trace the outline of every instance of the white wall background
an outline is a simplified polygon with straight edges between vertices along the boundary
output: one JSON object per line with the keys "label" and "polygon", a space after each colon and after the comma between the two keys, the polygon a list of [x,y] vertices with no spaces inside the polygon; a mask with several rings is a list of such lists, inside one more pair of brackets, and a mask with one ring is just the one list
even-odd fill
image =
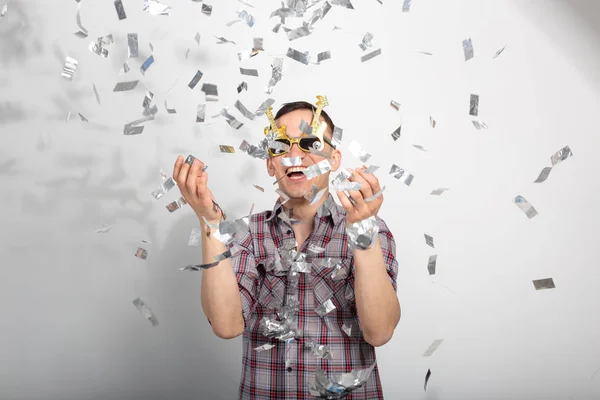
{"label": "white wall background", "polygon": [[[200,2],[163,0],[173,8],[171,16],[151,16],[142,11],[142,0],[123,0],[128,19],[119,22],[112,1],[82,0],[81,17],[91,36],[86,39],[75,38],[75,1],[8,0],[8,12],[0,22],[0,399],[234,399],[239,385],[241,339],[226,342],[213,337],[199,302],[200,274],[178,272],[178,268],[200,260],[199,248],[186,245],[196,220],[188,207],[170,215],[164,206],[180,196],[176,189],[157,202],[148,194],[161,182],[160,169],[170,174],[176,155],[191,153],[208,162],[212,190],[231,218],[272,206],[276,198],[262,162],[240,154],[219,154],[217,144],[258,143],[266,120],[248,121],[232,107],[237,97],[252,111],[265,99],[272,57],[285,54],[288,46],[315,53],[331,49],[333,59],[308,67],[285,57],[282,78],[272,95],[277,107],[283,102],[326,94],[332,105],[327,109],[344,132],[344,167],[359,165],[346,148],[356,139],[381,167],[378,176],[387,189],[381,214],[396,237],[399,263],[398,290],[403,316],[392,340],[377,352],[386,399],[591,399],[600,398],[600,334],[596,248],[600,197],[597,123],[600,83],[600,7],[594,1],[548,1],[414,0],[410,13],[401,13],[401,1],[354,0],[355,11],[334,6],[312,35],[289,43],[284,33],[271,33],[276,20],[268,18],[278,1],[259,1],[254,9],[234,1],[213,2],[213,16],[201,15]],[[145,90],[153,90],[160,112],[140,136],[122,136],[122,125],[140,117]],[[196,105],[204,102],[201,83],[218,83],[220,103],[208,103],[206,124],[195,124]],[[554,168],[546,183],[532,183],[552,154],[567,144],[575,155]],[[361,65],[358,44],[366,32],[373,33],[383,55]],[[141,57],[131,60],[132,72],[118,72],[127,56],[126,33],[139,33]],[[106,60],[86,50],[89,40],[112,33],[115,41]],[[480,116],[490,129],[477,132],[468,117],[469,93],[480,94]],[[140,296],[154,311],[161,325],[153,329],[130,302]],[[265,52],[240,64],[236,53],[252,46],[252,37],[264,37]],[[409,188],[387,175],[393,162],[416,176]],[[225,26],[243,6],[257,18],[255,26]],[[236,132],[222,119],[209,119],[225,105],[245,126]],[[520,193],[537,208],[539,215],[530,220],[511,202]],[[60,77],[66,54],[80,61],[72,83]],[[112,93],[116,81],[142,79],[133,92]],[[153,43],[156,63],[142,77],[138,67],[150,53],[148,41]],[[554,290],[535,291],[531,280],[553,277]],[[471,36],[475,58],[464,63],[461,41]],[[133,256],[142,239],[150,241],[148,260],[142,261]],[[205,76],[193,92],[186,85],[199,68]],[[445,339],[432,357],[421,356],[434,339]],[[438,253],[437,275],[427,274],[427,259]],[[260,69],[258,78],[240,76],[238,66]],[[403,123],[402,137],[395,143],[389,134]],[[437,249],[426,247],[423,233],[433,235]],[[236,86],[246,79],[250,90],[238,96]],[[433,371],[426,393],[422,387],[427,368]],[[214,36],[223,36],[238,43],[217,45]],[[437,187],[451,188],[440,197],[428,195]],[[388,105],[391,98],[403,103],[399,113]],[[107,234],[94,233],[104,223],[114,226]],[[179,113],[169,116],[164,109],[164,99]],[[102,105],[96,103],[91,83],[97,85]],[[199,47],[193,40],[196,31],[203,35]],[[494,53],[506,44],[505,52],[494,60]],[[429,115],[438,121],[434,129],[429,126]],[[91,122],[80,122],[77,111]],[[252,184],[268,188],[262,194]]]}

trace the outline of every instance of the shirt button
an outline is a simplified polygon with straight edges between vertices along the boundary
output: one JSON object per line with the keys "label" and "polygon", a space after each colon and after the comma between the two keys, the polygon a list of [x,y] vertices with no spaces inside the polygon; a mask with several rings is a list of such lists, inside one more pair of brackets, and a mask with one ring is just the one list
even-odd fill
{"label": "shirt button", "polygon": [[292,370],[292,367],[287,367],[287,372],[292,372],[293,368]]}
{"label": "shirt button", "polygon": [[292,232],[292,231],[288,229],[287,232],[287,234],[291,234]]}

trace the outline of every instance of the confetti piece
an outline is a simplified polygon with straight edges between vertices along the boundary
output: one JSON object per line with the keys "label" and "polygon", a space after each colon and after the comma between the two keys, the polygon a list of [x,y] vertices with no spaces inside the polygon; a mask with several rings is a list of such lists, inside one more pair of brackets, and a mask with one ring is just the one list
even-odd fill
{"label": "confetti piece", "polygon": [[183,197],[180,197],[180,198],[173,202],[172,202],[167,205],[166,206],[167,210],[172,213],[173,212],[181,208],[188,203],[187,202]]}
{"label": "confetti piece", "polygon": [[362,163],[366,163],[371,156],[371,154],[367,153],[356,141],[352,141],[349,145],[349,149],[353,156],[359,159]]}
{"label": "confetti piece", "polygon": [[201,233],[201,228],[192,228],[188,242],[188,246],[198,246],[200,245]]}
{"label": "confetti piece", "polygon": [[408,186],[412,183],[414,177],[413,175],[408,173],[403,169],[394,164],[393,163],[389,173],[389,174],[393,175],[396,179],[400,180]]}
{"label": "confetti piece", "polygon": [[433,56],[433,53],[423,51],[420,51],[416,53],[419,54],[430,56]]}
{"label": "confetti piece", "polygon": [[235,129],[240,129],[243,125],[244,124],[240,122],[234,117],[228,113],[227,108],[225,108],[221,110],[221,115],[225,117],[227,121],[228,124]]}
{"label": "confetti piece", "polygon": [[429,379],[430,379],[431,373],[430,369],[428,369],[428,370],[425,377],[424,390],[426,391]]}
{"label": "confetti piece", "polygon": [[572,156],[573,154],[570,149],[569,146],[565,146],[554,154],[551,158],[552,167]]}
{"label": "confetti piece", "polygon": [[365,62],[381,54],[381,49],[378,49],[361,57],[361,62]]}
{"label": "confetti piece", "polygon": [[131,81],[121,82],[117,83],[113,89],[113,92],[129,91],[135,88],[139,82],[139,80],[134,80],[136,81]]}
{"label": "confetti piece", "polygon": [[[76,15],[76,22],[80,29],[81,30],[74,34],[80,38],[86,38],[88,35],[88,30],[84,27],[83,26],[81,22],[80,9],[80,3],[78,3],[78,7]],[[3,12],[5,13],[6,12],[3,8]],[[1,14],[0,16],[4,16],[4,14]],[[3,6],[7,8],[7,5]]]}
{"label": "confetti piece", "polygon": [[122,20],[127,18],[123,5],[121,0],[115,0],[114,3],[119,20]]}
{"label": "confetti piece", "polygon": [[158,200],[176,186],[176,184],[175,180],[171,177],[168,178],[168,179],[161,183],[161,185],[152,192],[151,193],[152,196],[157,200]]}
{"label": "confetti piece", "polygon": [[231,43],[235,45],[237,44],[233,41],[228,40],[223,37],[216,37],[218,40],[217,44],[222,44]]}
{"label": "confetti piece", "polygon": [[427,150],[420,145],[413,144],[413,148],[414,147],[424,152],[427,152]]}
{"label": "confetti piece", "polygon": [[435,189],[429,194],[432,195],[440,195],[444,193],[446,191],[450,189],[444,188],[438,188],[440,189]]}
{"label": "confetti piece", "polygon": [[443,339],[435,339],[423,355],[425,357],[431,356],[433,353],[439,346],[443,341]]}
{"label": "confetti piece", "polygon": [[372,174],[381,167],[374,165],[370,165],[365,171],[366,174]]}
{"label": "confetti piece", "polygon": [[264,193],[264,188],[261,188],[263,187],[257,185],[253,185],[254,187]]}
{"label": "confetti piece", "polygon": [[80,113],[78,113],[79,117],[80,117],[81,121],[85,122],[89,122],[87,118],[86,118]]}
{"label": "confetti piece", "polygon": [[186,51],[185,56],[186,59],[188,59],[189,54],[190,50],[189,47]]}
{"label": "confetti piece", "polygon": [[221,153],[225,153],[234,154],[235,152],[235,150],[233,146],[223,145],[219,145],[219,146]]}
{"label": "confetti piece", "polygon": [[430,119],[430,124],[432,128],[435,128],[436,124],[436,122],[430,115],[429,121]]}
{"label": "confetti piece", "polygon": [[202,10],[201,8],[202,13],[208,16],[211,16],[212,12],[212,5],[202,4]]}
{"label": "confetti piece", "polygon": [[197,84],[201,78],[202,78],[203,74],[200,70],[198,70],[188,85],[188,86],[190,89],[194,89]]}
{"label": "confetti piece", "polygon": [[514,202],[526,215],[529,219],[530,219],[534,217],[539,214],[538,213],[535,209],[526,199],[519,195],[514,198]]}
{"label": "confetti piece", "polygon": [[198,123],[203,122],[205,121],[205,117],[206,105],[204,104],[200,104],[197,106],[196,121]]}
{"label": "confetti piece", "polygon": [[135,256],[143,260],[146,260],[147,258],[147,250],[141,247],[138,247],[137,252],[136,250]]}
{"label": "confetti piece", "polygon": [[243,75],[251,76],[255,76],[258,77],[258,71],[255,69],[248,69],[240,67],[240,73]]}
{"label": "confetti piece", "polygon": [[434,248],[433,237],[430,236],[426,234],[424,234],[425,240],[426,240],[426,244],[433,248]]}
{"label": "confetti piece", "polygon": [[277,23],[272,30],[272,32],[277,33],[278,33],[282,25],[281,23]]}
{"label": "confetti piece", "polygon": [[268,83],[268,85],[265,91],[267,94],[271,94],[276,84],[281,80],[282,76],[283,58],[274,58],[272,65],[271,63],[272,70],[272,74],[271,78]]}
{"label": "confetti piece", "polygon": [[71,114],[71,110],[69,110],[66,117],[65,122],[69,122],[68,121],[70,118]]}
{"label": "confetti piece", "polygon": [[255,116],[255,114],[249,111],[240,101],[241,100],[236,100],[236,101],[234,105],[236,109],[238,109],[243,116],[251,120],[254,120]]}
{"label": "confetti piece", "polygon": [[139,297],[132,301],[135,306],[140,312],[144,317],[144,318],[149,320],[154,327],[158,326],[158,321],[155,315],[152,311]]}
{"label": "confetti piece", "polygon": [[326,173],[331,171],[331,165],[328,159],[324,159],[318,163],[310,166],[306,168],[302,171],[308,180],[318,176]]}
{"label": "confetti piece", "polygon": [[462,44],[464,53],[465,62],[473,58],[474,56],[474,52],[471,37],[467,39],[463,40]]}
{"label": "confetti piece", "polygon": [[206,83],[204,83],[201,88],[201,91],[205,93],[206,102],[207,101],[218,101],[218,89],[216,84]]}
{"label": "confetti piece", "polygon": [[371,32],[367,32],[364,36],[361,43],[358,45],[361,50],[365,51],[373,46],[373,40],[374,36]]}
{"label": "confetti piece", "polygon": [[275,347],[275,345],[269,344],[264,344],[253,349],[258,352],[267,351]]}
{"label": "confetti piece", "polygon": [[144,0],[144,4],[143,11],[147,11],[150,15],[170,15],[171,9],[171,7],[166,5],[161,4],[159,1],[155,0]]}
{"label": "confetti piece", "polygon": [[401,124],[391,135],[394,141],[398,141],[396,140],[399,139],[401,135],[401,126],[402,128]]}
{"label": "confetti piece", "polygon": [[282,157],[280,160],[281,165],[286,167],[301,166],[302,164],[302,157],[300,156],[296,156],[294,157]]}
{"label": "confetti piece", "polygon": [[535,183],[541,183],[545,181],[548,177],[552,169],[552,167],[545,167],[540,173],[538,177],[534,182]]}
{"label": "confetti piece", "polygon": [[275,100],[271,98],[269,98],[263,102],[258,108],[255,113],[256,116],[262,116],[264,113],[265,115],[266,110],[274,104]]}
{"label": "confetti piece", "polygon": [[398,111],[399,111],[399,109],[401,105],[400,103],[394,100],[391,100],[390,102],[390,106]]}
{"label": "confetti piece", "polygon": [[167,100],[165,100],[165,108],[167,112],[167,113],[171,114],[175,114],[178,112],[174,109],[169,109],[167,105]]}
{"label": "confetti piece", "polygon": [[151,51],[152,52],[154,52],[154,50],[153,46],[151,42],[148,43],[148,44]]}
{"label": "confetti piece", "polygon": [[470,102],[469,115],[474,116],[478,116],[479,99],[479,95],[474,94],[470,94]]}
{"label": "confetti piece", "polygon": [[231,257],[231,249],[227,249],[226,251],[222,253],[215,256],[214,255],[215,262],[207,264],[195,265],[189,265],[183,268],[180,268],[180,271],[199,271],[204,269],[208,269],[216,266],[223,260]]}
{"label": "confetti piece", "polygon": [[199,47],[201,36],[199,33],[200,32],[197,32],[194,38],[194,39],[196,42]]}
{"label": "confetti piece", "polygon": [[488,129],[488,127],[483,121],[479,121],[473,120],[471,122],[473,123],[474,127],[478,130],[483,130]]}
{"label": "confetti piece", "polygon": [[102,47],[99,44],[92,41],[88,46],[88,49],[92,52],[104,58],[107,58],[109,53],[108,50]]}
{"label": "confetti piece", "polygon": [[493,57],[493,59],[496,59],[499,55],[503,53],[506,47],[505,45],[504,47],[503,47],[497,51]]}
{"label": "confetti piece", "polygon": [[123,65],[123,72],[125,73],[129,72],[130,68],[129,64],[127,63],[129,62],[125,62]]}
{"label": "confetti piece", "polygon": [[305,23],[305,25],[289,31],[288,34],[288,41],[292,41],[296,39],[310,35],[312,33],[309,28],[308,24]]}
{"label": "confetti piece", "polygon": [[434,275],[436,272],[437,255],[431,255],[429,258],[428,264],[427,268],[430,275]]}
{"label": "confetti piece", "polygon": [[404,0],[402,10],[402,12],[409,12],[410,10],[412,0]]}
{"label": "confetti piece", "polygon": [[344,7],[350,9],[354,9],[353,5],[351,4],[350,0],[333,0],[330,2],[334,5],[336,5]]}
{"label": "confetti piece", "polygon": [[247,82],[243,81],[238,85],[237,90],[238,94],[241,93],[242,90],[248,90],[248,87]]}
{"label": "confetti piece", "polygon": [[130,33],[127,35],[128,43],[128,58],[133,58],[138,57],[139,53],[138,44],[138,34],[136,33]]}
{"label": "confetti piece", "polygon": [[336,308],[331,299],[328,299],[327,301],[315,308],[315,312],[321,317],[323,317],[327,314],[336,309]]}
{"label": "confetti piece", "polygon": [[140,68],[141,73],[144,75],[148,68],[154,63],[154,59],[153,55],[150,55],[144,62]]}
{"label": "confetti piece", "polygon": [[113,226],[109,224],[105,224],[96,230],[96,233],[106,233],[110,231],[112,227]]}
{"label": "confetti piece", "polygon": [[325,52],[318,53],[317,56],[317,64],[319,64],[323,61],[330,59],[331,59],[331,51],[323,51]]}
{"label": "confetti piece", "polygon": [[290,47],[287,51],[287,57],[289,57],[303,64],[307,65],[309,64],[310,56],[309,52],[302,53]]}
{"label": "confetti piece", "polygon": [[545,278],[547,279],[533,280],[533,283],[536,290],[548,289],[552,289],[555,288],[555,285],[552,278]]}
{"label": "confetti piece", "polygon": [[64,65],[61,76],[69,81],[72,81],[72,79],[77,69],[78,65],[78,61],[73,58],[66,56]]}
{"label": "confetti piece", "polygon": [[95,83],[93,83],[93,90],[95,95],[96,101],[97,99],[98,104],[101,104],[100,98],[98,92],[96,88]]}
{"label": "confetti piece", "polygon": [[144,128],[143,126],[136,126],[142,123],[155,118],[152,116],[146,116],[142,118],[137,120],[136,120],[124,125],[124,129],[123,131],[124,135],[133,135],[140,134],[143,132]]}

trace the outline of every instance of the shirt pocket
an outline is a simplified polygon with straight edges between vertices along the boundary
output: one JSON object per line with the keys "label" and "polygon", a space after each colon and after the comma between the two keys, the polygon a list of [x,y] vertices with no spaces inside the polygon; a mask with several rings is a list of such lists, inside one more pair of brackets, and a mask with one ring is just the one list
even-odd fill
{"label": "shirt pocket", "polygon": [[258,263],[263,265],[262,269],[259,267],[261,277],[261,281],[258,293],[257,302],[264,308],[274,310],[283,306],[283,302],[285,297],[285,289],[286,287],[285,276],[276,276],[273,271],[267,271],[263,268],[267,261],[263,261],[263,263]]}
{"label": "shirt pocket", "polygon": [[344,259],[339,264],[344,271],[337,271],[336,275],[342,276],[341,278],[337,278],[332,275],[336,268],[322,268],[319,272],[312,276],[312,286],[314,293],[315,302],[314,307],[317,308],[330,299],[337,309],[330,313],[348,311],[348,305],[354,301],[354,291],[348,283],[347,277],[350,273],[350,260]]}

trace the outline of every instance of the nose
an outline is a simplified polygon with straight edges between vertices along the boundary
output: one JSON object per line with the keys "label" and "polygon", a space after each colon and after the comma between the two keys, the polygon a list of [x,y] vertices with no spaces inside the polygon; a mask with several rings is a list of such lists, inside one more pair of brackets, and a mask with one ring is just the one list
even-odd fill
{"label": "nose", "polygon": [[298,143],[292,143],[291,147],[289,152],[290,156],[302,156],[304,152],[301,150]]}

